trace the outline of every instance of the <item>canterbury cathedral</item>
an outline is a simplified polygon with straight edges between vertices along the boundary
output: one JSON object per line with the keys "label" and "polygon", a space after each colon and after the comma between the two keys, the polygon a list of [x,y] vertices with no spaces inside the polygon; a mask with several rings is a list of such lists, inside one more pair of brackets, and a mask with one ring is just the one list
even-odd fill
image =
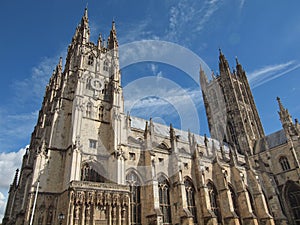
{"label": "canterbury cathedral", "polygon": [[60,59],[46,87],[44,98],[32,136],[29,147],[24,155],[21,167],[12,179],[3,224],[8,225],[181,225],[300,225],[300,126],[297,120],[293,121],[291,116],[279,98],[277,97],[279,118],[283,129],[269,135],[265,135],[244,69],[237,59],[235,70],[231,69],[223,53],[219,54],[219,74],[209,79],[200,65],[199,78],[211,137],[203,136],[164,125],[132,116],[124,111],[124,101],[122,92],[117,33],[114,21],[106,42],[100,36],[96,44],[90,41],[90,32],[87,8],[69,46],[65,66]]}

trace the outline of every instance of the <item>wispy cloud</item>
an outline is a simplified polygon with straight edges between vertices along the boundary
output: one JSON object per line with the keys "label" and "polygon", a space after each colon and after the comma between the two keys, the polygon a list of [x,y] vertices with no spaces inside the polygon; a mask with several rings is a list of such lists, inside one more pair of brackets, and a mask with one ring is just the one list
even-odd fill
{"label": "wispy cloud", "polygon": [[239,9],[242,10],[246,1],[247,0],[240,0],[240,2]]}
{"label": "wispy cloud", "polygon": [[208,0],[210,1],[206,1],[205,4],[206,6],[200,11],[204,11],[204,15],[201,20],[200,20],[196,29],[198,31],[202,30],[213,14],[219,7],[221,2],[223,1],[217,0]]}
{"label": "wispy cloud", "polygon": [[37,120],[38,111],[30,112],[29,113],[11,114],[5,111],[0,111],[0,118],[1,116],[0,123],[0,152],[6,152],[14,150],[20,146],[20,143],[29,142],[30,135],[32,132],[35,124]]}
{"label": "wispy cloud", "polygon": [[[149,119],[149,117],[153,117],[171,120],[178,119],[180,120],[184,130],[190,129],[195,132],[198,132],[199,123],[197,123],[198,115],[197,111],[201,102],[201,93],[200,88],[189,89],[183,88],[171,81],[165,78],[157,76],[145,77],[137,80],[124,87],[125,110],[129,111],[135,116]],[[192,120],[189,118],[195,118]]]}
{"label": "wispy cloud", "polygon": [[31,74],[26,78],[22,80],[16,80],[11,83],[11,89],[14,90],[14,95],[10,96],[10,101],[7,101],[8,103],[0,105],[0,150],[5,152],[14,150],[29,141],[30,135],[32,132],[37,119],[37,113],[41,106],[41,104],[45,91],[45,87],[49,80],[58,61],[60,56],[66,57],[65,49],[60,54],[53,57],[45,57],[35,66],[31,70]]}
{"label": "wispy cloud", "polygon": [[23,105],[27,103],[32,103],[33,100],[36,104],[40,104],[42,98],[44,94],[46,84],[47,84],[58,62],[60,57],[65,58],[66,54],[66,49],[63,49],[59,54],[53,57],[45,57],[35,66],[31,70],[31,74],[28,78],[21,80],[15,80],[11,85],[15,92],[15,97],[14,101],[19,102]]}
{"label": "wispy cloud", "polygon": [[189,32],[188,35],[184,35],[185,42],[197,33],[198,34],[207,24],[215,12],[216,12],[223,2],[219,0],[206,0],[202,2],[185,0],[180,0],[176,5],[171,7],[169,11],[169,26],[167,30],[166,39],[172,41],[176,41],[183,38],[183,32]]}
{"label": "wispy cloud", "polygon": [[288,62],[280,64],[271,65],[263,67],[248,74],[248,78],[249,82],[253,88],[257,87],[265,83],[284,75],[300,67],[300,63],[297,62],[293,60]]}
{"label": "wispy cloud", "polygon": [[151,19],[147,18],[145,19],[140,21],[133,24],[123,24],[123,26],[120,26],[120,29],[118,29],[118,35],[120,44],[124,44],[135,41],[152,39],[155,40],[161,39],[151,31]]}

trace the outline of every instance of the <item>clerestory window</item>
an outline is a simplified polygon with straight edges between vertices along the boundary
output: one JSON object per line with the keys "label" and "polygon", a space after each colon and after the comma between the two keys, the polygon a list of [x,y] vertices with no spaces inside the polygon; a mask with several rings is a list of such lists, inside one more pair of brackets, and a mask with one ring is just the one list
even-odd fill
{"label": "clerestory window", "polygon": [[288,157],[283,156],[281,158],[280,156],[279,162],[281,165],[283,171],[290,170],[290,167],[289,162],[287,158]]}
{"label": "clerestory window", "polygon": [[88,65],[92,66],[94,63],[94,57],[91,55],[89,55],[88,58],[88,63],[87,61]]}

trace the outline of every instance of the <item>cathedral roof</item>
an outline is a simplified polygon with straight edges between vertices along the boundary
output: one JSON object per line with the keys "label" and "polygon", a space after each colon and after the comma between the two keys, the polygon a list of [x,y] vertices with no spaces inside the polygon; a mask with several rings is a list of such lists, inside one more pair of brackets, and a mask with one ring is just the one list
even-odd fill
{"label": "cathedral roof", "polygon": [[263,152],[267,150],[267,148],[270,149],[283,144],[287,142],[287,139],[285,133],[283,129],[279,130],[266,136],[265,137],[258,140],[255,147],[255,153]]}
{"label": "cathedral roof", "polygon": [[[154,122],[154,131],[155,135],[162,136],[162,137],[169,138],[170,134],[170,128],[169,126],[157,123]],[[145,126],[147,120],[141,118],[135,117],[131,117],[131,127],[140,130],[144,130]],[[188,137],[189,133],[190,132],[182,130],[174,128],[176,135],[179,139],[179,141],[187,142],[189,141]],[[208,141],[208,146],[210,149],[214,147],[217,149],[220,149],[220,143],[216,140],[207,137]],[[191,133],[192,136],[193,134],[197,143],[198,144],[203,146],[205,145],[204,141],[205,137],[200,135]],[[229,152],[229,148],[227,146],[223,146],[224,150]]]}
{"label": "cathedral roof", "polygon": [[267,143],[269,147],[269,148],[273,148],[282,144],[286,143],[287,141],[287,140],[284,130],[283,129],[276,132],[270,134],[266,136]]}

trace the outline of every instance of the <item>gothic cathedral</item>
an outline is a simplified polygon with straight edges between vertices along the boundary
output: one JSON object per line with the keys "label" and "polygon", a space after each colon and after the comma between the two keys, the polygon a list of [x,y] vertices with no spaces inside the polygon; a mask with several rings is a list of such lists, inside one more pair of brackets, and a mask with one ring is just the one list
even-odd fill
{"label": "gothic cathedral", "polygon": [[55,224],[66,225],[190,225],[194,224],[203,225],[300,225],[300,125],[296,119],[294,123],[289,113],[278,97],[279,115],[283,129],[266,136],[263,129],[245,73],[241,64],[237,61],[235,71],[231,70],[225,57],[220,50],[219,65],[220,74],[209,79],[200,67],[200,80],[211,137],[202,136],[163,125],[124,114],[124,104],[121,83],[117,34],[114,21],[107,42],[100,36],[97,44],[91,43],[87,8],[69,46],[64,69],[61,58],[55,69],[46,88],[45,94],[37,123],[32,134],[30,145],[24,156],[20,174],[18,170],[10,187],[3,225],[51,225]]}

